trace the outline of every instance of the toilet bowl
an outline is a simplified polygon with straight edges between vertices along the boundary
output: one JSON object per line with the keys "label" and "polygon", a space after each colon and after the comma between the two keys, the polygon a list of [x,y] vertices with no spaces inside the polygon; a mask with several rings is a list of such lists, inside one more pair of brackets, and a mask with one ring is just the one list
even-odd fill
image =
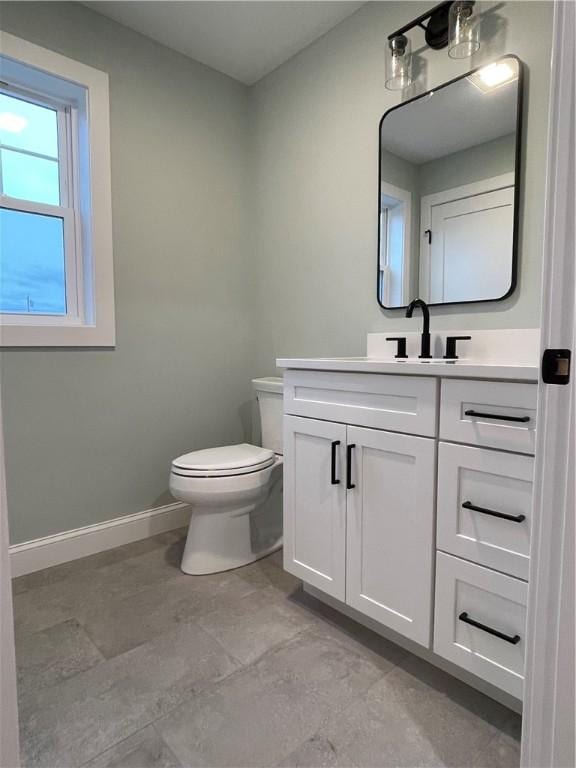
{"label": "toilet bowl", "polygon": [[194,451],[173,460],[170,473],[170,491],[175,498],[191,505],[192,511],[181,567],[185,573],[196,575],[220,572],[240,567],[263,557],[279,548],[282,543],[282,476],[283,472],[282,443],[282,379],[254,379],[253,384],[257,394],[262,426],[262,447],[246,443]]}

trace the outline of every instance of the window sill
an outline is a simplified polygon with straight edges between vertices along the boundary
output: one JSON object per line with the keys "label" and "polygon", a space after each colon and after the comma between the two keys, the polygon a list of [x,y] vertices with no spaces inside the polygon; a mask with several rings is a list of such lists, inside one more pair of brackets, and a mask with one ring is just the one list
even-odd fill
{"label": "window sill", "polygon": [[114,318],[112,317],[106,322],[101,322],[96,325],[4,325],[0,326],[0,348],[29,347],[115,347],[115,331]]}

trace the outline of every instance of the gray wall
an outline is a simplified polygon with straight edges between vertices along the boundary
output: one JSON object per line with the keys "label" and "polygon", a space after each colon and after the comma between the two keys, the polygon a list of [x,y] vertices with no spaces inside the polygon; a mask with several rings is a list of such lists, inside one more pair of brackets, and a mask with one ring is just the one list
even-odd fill
{"label": "gray wall", "polygon": [[381,150],[381,180],[405,190],[417,193],[419,168],[413,163],[383,148]]}
{"label": "gray wall", "polygon": [[419,166],[419,189],[421,196],[426,195],[489,178],[509,172],[513,172],[515,168],[515,134],[509,134],[493,140],[426,163]]}
{"label": "gray wall", "polygon": [[[362,355],[367,331],[409,327],[397,311],[383,312],[376,303],[377,135],[381,114],[401,99],[383,88],[384,43],[387,33],[429,4],[370,3],[250,90],[243,86],[110,21],[77,4],[1,3],[0,22],[5,30],[110,73],[117,348],[113,350],[12,350],[1,353],[9,509],[13,543],[112,518],[165,503],[170,459],[184,451],[243,439],[249,427],[250,377],[272,372],[277,355]],[[433,323],[437,328],[534,327],[538,321],[551,4],[539,2],[505,4],[494,20],[485,22],[484,59],[515,52],[528,65],[525,182],[529,190],[522,209],[520,290],[507,302],[470,309],[434,309]],[[468,62],[453,62],[443,50],[422,57],[426,88],[467,71]]]}
{"label": "gray wall", "polygon": [[[254,240],[259,297],[258,369],[273,372],[276,356],[320,356],[364,354],[366,332],[415,328],[399,310],[381,311],[376,301],[378,123],[383,113],[400,101],[401,95],[384,90],[384,58],[386,34],[431,5],[427,3],[370,3],[255,86],[252,93],[256,223]],[[516,53],[526,65],[525,153],[522,177],[527,192],[522,198],[519,287],[514,296],[503,302],[466,307],[465,313],[457,307],[433,308],[432,325],[438,329],[465,328],[536,327],[539,323],[540,278],[552,4],[547,2],[518,2],[501,4],[483,20],[483,45],[472,64],[480,64],[505,53]],[[468,71],[471,62],[451,60],[445,51],[427,51],[420,58],[426,90]],[[420,32],[414,31],[414,50],[424,43]]]}
{"label": "gray wall", "polygon": [[117,347],[113,350],[15,350],[2,352],[2,376],[11,539],[16,543],[171,502],[166,493],[170,460],[184,451],[242,440],[254,364],[252,275],[245,246],[247,220],[248,92],[244,86],[169,50],[77,4],[2,3],[1,28],[110,73],[114,254],[117,328]]}

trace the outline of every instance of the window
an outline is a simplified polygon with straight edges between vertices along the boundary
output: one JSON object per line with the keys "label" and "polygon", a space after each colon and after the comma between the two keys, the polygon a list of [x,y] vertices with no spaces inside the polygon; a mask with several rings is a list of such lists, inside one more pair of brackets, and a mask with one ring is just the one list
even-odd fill
{"label": "window", "polygon": [[408,303],[411,293],[410,254],[411,194],[406,190],[381,182],[380,218],[379,292],[382,304],[386,307],[402,306]]}
{"label": "window", "polygon": [[107,75],[91,68],[3,33],[0,67],[0,342],[5,346],[112,346],[114,337]]}
{"label": "window", "polygon": [[71,160],[68,156],[70,112],[65,108],[13,90],[3,89],[0,93],[0,192],[2,199],[0,210],[0,313],[22,315],[76,316],[78,308],[75,278],[74,207],[70,198],[72,190],[68,172]]}

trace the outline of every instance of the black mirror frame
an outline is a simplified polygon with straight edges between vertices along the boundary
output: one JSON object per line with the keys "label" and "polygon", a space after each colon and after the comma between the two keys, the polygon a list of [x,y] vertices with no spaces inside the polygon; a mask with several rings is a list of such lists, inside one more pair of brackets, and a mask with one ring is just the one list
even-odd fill
{"label": "black mirror frame", "polygon": [[[524,67],[520,58],[513,54],[505,54],[494,60],[496,62],[506,58],[513,59],[518,63],[518,78],[516,124],[514,184],[514,204],[511,279],[510,287],[505,294],[497,298],[472,300],[456,302],[447,302],[431,303],[427,306],[436,307],[475,304],[503,301],[512,295],[517,287],[518,265],[520,202],[521,195],[520,189],[523,127],[523,109]],[[407,305],[391,307],[384,306],[380,298],[380,284],[379,280],[380,266],[380,203],[382,147],[381,137],[382,125],[386,117],[393,112],[411,103],[415,102],[441,90],[479,71],[493,62],[483,64],[424,93],[400,103],[385,112],[378,124],[378,175],[377,242],[376,283],[377,301],[381,309],[388,311],[405,310]]]}

